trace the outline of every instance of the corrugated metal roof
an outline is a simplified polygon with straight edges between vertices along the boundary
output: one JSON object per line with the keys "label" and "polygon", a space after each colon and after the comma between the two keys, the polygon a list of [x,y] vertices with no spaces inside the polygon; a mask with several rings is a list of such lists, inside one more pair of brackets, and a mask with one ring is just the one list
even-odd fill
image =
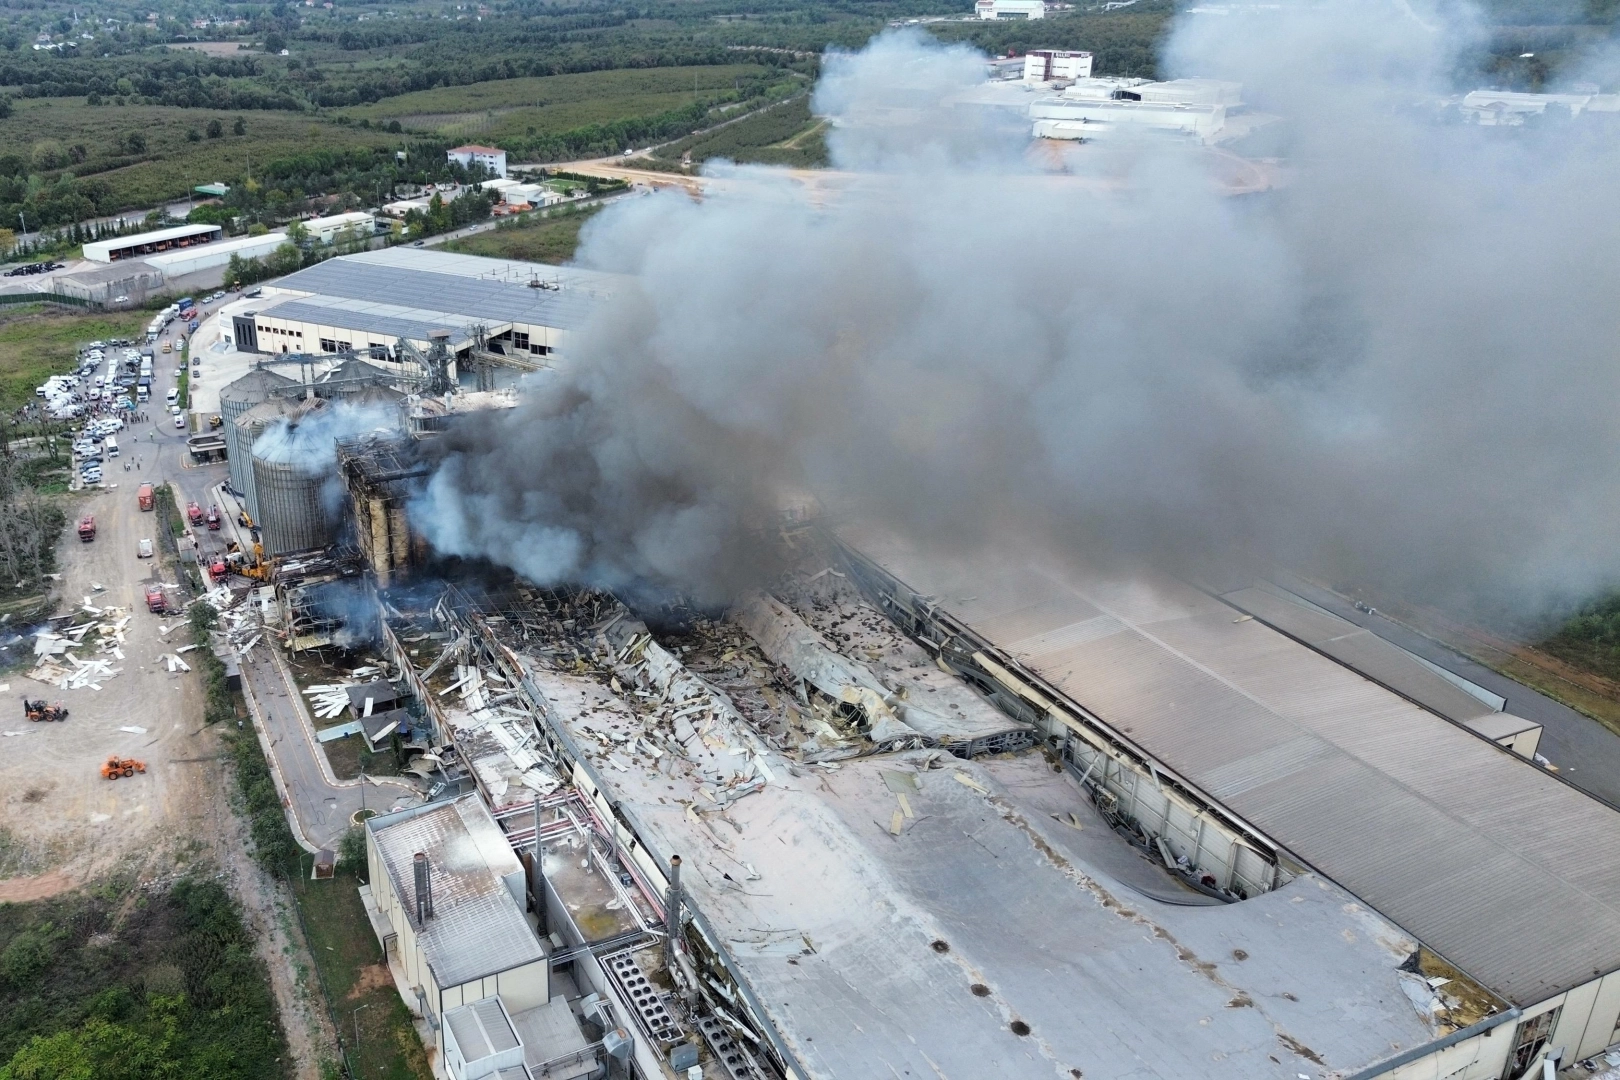
{"label": "corrugated metal roof", "polygon": [[512,322],[563,329],[577,329],[586,320],[593,302],[590,296],[565,284],[562,289],[532,288],[527,284],[494,277],[478,277],[415,265],[392,264],[373,259],[338,257],[299,271],[275,282],[275,289],[443,314],[456,323],[470,319],[490,326]]}
{"label": "corrugated metal roof", "polygon": [[[459,985],[472,979],[516,968],[543,958],[542,946],[503,879],[522,870],[507,840],[476,794],[368,822],[395,892],[417,932],[418,941],[441,989]],[[423,851],[430,862],[434,915],[417,926],[414,909],[414,854]]]}
{"label": "corrugated metal roof", "polygon": [[1021,662],[1198,788],[1363,900],[1503,998],[1528,1006],[1620,967],[1620,815],[1530,764],[1425,711],[1346,667],[1182,582],[1145,574],[1124,578],[1026,566],[981,571],[970,561],[927,557],[878,534],[849,530],[845,540]]}
{"label": "corrugated metal roof", "polygon": [[1223,594],[1222,599],[1286,634],[1351,667],[1393,691],[1450,719],[1465,722],[1493,713],[1492,707],[1433,671],[1409,653],[1345,619],[1264,587],[1254,587]]}

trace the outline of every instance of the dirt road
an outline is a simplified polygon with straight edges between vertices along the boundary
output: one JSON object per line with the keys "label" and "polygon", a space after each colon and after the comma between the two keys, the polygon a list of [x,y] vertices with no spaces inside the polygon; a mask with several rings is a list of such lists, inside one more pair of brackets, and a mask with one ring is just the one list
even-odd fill
{"label": "dirt road", "polygon": [[[161,409],[152,409],[156,423],[138,424],[119,437],[125,456],[107,464],[108,488],[72,496],[66,508],[71,519],[92,512],[99,526],[95,541],[83,544],[70,527],[58,545],[60,613],[82,603],[125,608],[130,616],[119,674],[102,681],[100,689],[60,690],[25,677],[33,659],[0,680],[0,803],[0,901],[38,899],[116,874],[143,880],[176,876],[194,869],[225,875],[268,966],[299,1080],[317,1080],[335,1042],[319,1003],[311,999],[306,946],[298,939],[285,888],[251,861],[245,827],[231,809],[232,779],[217,730],[205,728],[199,673],[170,673],[158,657],[190,641],[184,617],[151,615],[144,607],[144,583],[158,575],[174,581],[175,569],[137,556],[138,540],[150,537],[161,552],[162,525],[156,513],[139,511],[135,492],[142,480],[173,481],[185,498],[203,502],[225,467],[191,468],[184,447],[186,432],[174,429]],[[64,723],[30,723],[24,718],[23,697],[63,701],[71,715]],[[115,781],[101,780],[98,769],[110,753],[144,760],[147,773]],[[159,369],[158,400],[173,378],[171,370]]]}
{"label": "dirt road", "polygon": [[[138,511],[134,482],[124,482],[119,469],[117,487],[75,499],[74,513],[94,513],[99,531],[93,543],[82,543],[70,528],[59,545],[61,611],[86,601],[99,608],[118,607],[130,613],[122,659],[111,661],[120,673],[101,682],[101,689],[62,690],[14,673],[0,695],[0,728],[6,753],[0,755],[0,794],[7,828],[61,879],[77,883],[108,872],[169,864],[199,835],[216,831],[220,744],[212,732],[201,730],[201,694],[195,675],[168,672],[158,656],[189,639],[180,619],[150,615],[142,602],[142,585],[158,573],[157,560],[137,559],[137,541],[156,535],[155,515]],[[30,723],[24,718],[24,696],[64,702],[71,715],[64,723]],[[108,782],[98,775],[99,765],[112,754],[146,761],[146,774]],[[0,900],[38,892],[39,883],[25,879],[0,882]],[[177,626],[168,645],[158,631],[158,626]]]}

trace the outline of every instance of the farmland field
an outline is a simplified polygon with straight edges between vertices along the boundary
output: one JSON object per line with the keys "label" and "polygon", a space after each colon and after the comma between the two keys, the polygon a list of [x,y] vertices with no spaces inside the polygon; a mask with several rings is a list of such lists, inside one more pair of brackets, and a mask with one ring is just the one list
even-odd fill
{"label": "farmland field", "polygon": [[[242,113],[163,106],[88,106],[82,98],[16,99],[13,115],[0,121],[0,152],[17,154],[32,162],[83,157],[71,170],[83,179],[107,182],[113,188],[114,204],[122,208],[147,208],[185,195],[191,186],[216,180],[234,181],[250,166],[314,150],[376,144],[388,141],[387,134],[343,126],[297,114],[258,110]],[[206,138],[207,122],[218,119],[224,132],[219,138]],[[246,135],[232,134],[238,115],[245,119]],[[131,135],[144,139],[144,150],[131,150]],[[194,143],[186,137],[193,130],[203,137]]]}
{"label": "farmland field", "polygon": [[738,80],[756,77],[766,70],[756,65],[717,66],[618,70],[486,82],[408,93],[372,104],[340,110],[343,115],[376,123],[397,120],[406,128],[460,138],[478,137],[488,141],[556,133],[632,117],[652,115],[693,103],[694,99],[712,100],[718,92],[732,90]]}
{"label": "farmland field", "polygon": [[678,162],[687,154],[695,165],[714,158],[724,158],[738,162],[805,167],[825,166],[827,153],[824,136],[824,122],[811,114],[808,96],[802,96],[712,130],[667,144],[656,152],[654,159],[665,163]]}

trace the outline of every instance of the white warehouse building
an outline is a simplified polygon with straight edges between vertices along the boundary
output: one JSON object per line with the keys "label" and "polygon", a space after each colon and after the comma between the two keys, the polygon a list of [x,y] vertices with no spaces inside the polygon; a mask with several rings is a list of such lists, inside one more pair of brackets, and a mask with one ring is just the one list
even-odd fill
{"label": "white warehouse building", "polygon": [[258,236],[246,236],[195,247],[145,257],[144,262],[158,269],[170,280],[197,272],[226,266],[233,255],[245,258],[262,258],[289,241],[285,232],[279,232]]}
{"label": "white warehouse building", "polygon": [[302,223],[311,239],[323,244],[332,244],[340,233],[349,232],[358,238],[371,238],[375,233],[375,218],[370,212],[357,211],[310,219]]}
{"label": "white warehouse building", "polygon": [[1090,52],[1055,50],[1032,50],[1024,56],[1023,78],[1026,83],[1034,84],[1058,81],[1072,81],[1090,78],[1093,66],[1093,56]]}
{"label": "white warehouse building", "polygon": [[1018,19],[1029,20],[1046,18],[1046,0],[976,0],[975,13],[980,20]]}
{"label": "white warehouse building", "polygon": [[401,339],[426,352],[442,339],[452,354],[464,357],[482,335],[487,348],[540,367],[562,348],[569,334],[583,324],[592,302],[614,288],[613,275],[412,248],[389,248],[328,259],[266,285],[259,306],[232,316],[231,336],[237,351],[262,353],[315,354],[387,349],[391,354]]}
{"label": "white warehouse building", "polygon": [[1130,133],[1157,133],[1191,137],[1207,143],[1214,140],[1226,126],[1228,110],[1241,105],[1241,84],[1204,79],[1183,79],[1164,82],[1114,78],[1079,78],[1058,96],[1044,98],[1028,106],[1035,138],[1087,141]]}

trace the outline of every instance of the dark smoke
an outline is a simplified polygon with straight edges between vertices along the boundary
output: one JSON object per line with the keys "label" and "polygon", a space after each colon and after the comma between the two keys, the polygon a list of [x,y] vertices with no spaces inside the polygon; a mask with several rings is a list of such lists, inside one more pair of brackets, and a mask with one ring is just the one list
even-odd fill
{"label": "dark smoke", "polygon": [[1389,0],[1331,1],[1228,17],[1184,15],[1166,50],[1172,72],[1242,80],[1247,100],[1287,117],[1286,182],[1268,194],[1232,198],[1216,179],[1232,164],[1219,153],[1160,140],[1065,148],[1068,174],[1052,175],[1049,156],[1008,149],[999,126],[944,100],[982,77],[975,55],[906,34],[885,34],[859,54],[829,56],[816,105],[836,121],[829,143],[842,174],[816,188],[771,169],[724,169],[725,188],[699,205],[675,194],[627,201],[590,224],[581,261],[631,278],[570,348],[571,363],[515,411],[453,434],[415,520],[445,553],[489,556],[540,582],[657,583],[720,600],[771,568],[755,530],[803,492],[877,517],[923,541],[965,543],[1013,533],[1091,557],[1139,558],[1197,574],[1284,564],[1339,580],[1374,581],[1439,600],[1483,596],[1540,602],[1614,580],[1619,310],[1620,144],[1578,124],[1534,133],[1439,125],[1433,119],[1458,56],[1478,39],[1471,20]]}

